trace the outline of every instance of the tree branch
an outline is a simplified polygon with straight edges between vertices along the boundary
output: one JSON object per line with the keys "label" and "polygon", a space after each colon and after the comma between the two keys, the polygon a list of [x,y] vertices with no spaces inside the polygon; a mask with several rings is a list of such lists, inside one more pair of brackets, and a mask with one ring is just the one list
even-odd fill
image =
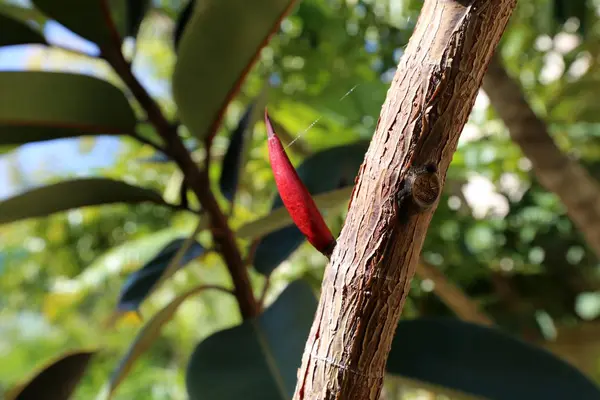
{"label": "tree branch", "polygon": [[[516,4],[516,0],[426,0],[414,31],[383,105],[376,131],[359,172],[345,224],[326,270],[319,303],[298,374],[294,400],[316,400],[377,399],[380,395],[388,354],[432,215],[438,204],[434,197],[432,207],[420,208],[419,204],[429,206],[433,194],[439,195],[440,186],[426,174],[413,174],[424,169],[430,174],[437,173],[442,185],[462,129],[469,116],[488,64]],[[396,202],[401,193],[403,202],[398,207]],[[413,193],[405,191],[412,181]]]}
{"label": "tree branch", "polygon": [[483,313],[471,299],[457,286],[450,281],[435,267],[421,261],[418,265],[416,271],[416,275],[423,279],[428,279],[435,283],[433,291],[441,301],[445,304],[460,318],[467,321],[484,325],[492,325],[493,323],[490,317]]}
{"label": "tree branch", "polygon": [[184,175],[186,181],[197,197],[203,209],[209,217],[213,239],[225,261],[227,267],[232,279],[235,290],[235,294],[242,317],[246,319],[255,316],[259,309],[253,293],[247,269],[244,263],[233,233],[211,190],[207,175],[198,168],[182,141],[173,125],[169,123],[157,104],[133,74],[130,63],[126,61],[118,47],[101,49],[104,57],[123,81],[146,112],[148,119],[165,142],[165,151],[172,156]]}
{"label": "tree branch", "polygon": [[488,96],[492,105],[506,126],[514,142],[519,145],[525,156],[531,161],[533,170],[541,185],[558,196],[566,208],[567,213],[581,232],[590,248],[600,257],[600,200],[600,184],[578,163],[561,152],[549,134],[546,124],[535,113],[527,102],[517,81],[511,78],[505,70],[499,57],[495,56],[490,64],[483,83],[483,89]]}

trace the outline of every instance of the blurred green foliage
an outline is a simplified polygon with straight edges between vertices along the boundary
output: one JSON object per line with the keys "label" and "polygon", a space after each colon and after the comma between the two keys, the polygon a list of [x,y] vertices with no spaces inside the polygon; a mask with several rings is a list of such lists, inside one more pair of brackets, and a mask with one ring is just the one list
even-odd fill
{"label": "blurred green foliage", "polygon": [[[528,337],[552,339],[554,331],[599,321],[600,313],[600,265],[565,213],[557,197],[541,188],[528,165],[481,93],[453,160],[443,196],[428,233],[422,256],[474,299],[508,332]],[[190,214],[150,204],[89,207],[0,226],[0,390],[10,388],[42,363],[69,349],[101,346],[76,393],[75,399],[92,399],[99,393],[143,324],[135,314],[126,314],[111,328],[106,322],[115,310],[125,278],[154,257],[165,244],[194,230],[194,221]],[[221,170],[219,163],[226,151],[230,135],[249,103],[269,80],[269,110],[297,141],[287,150],[296,166],[309,153],[371,137],[395,67],[410,36],[422,2],[414,1],[303,0],[263,51],[228,110],[214,142],[211,178],[216,194]],[[554,2],[537,0],[520,2],[498,49],[512,75],[518,78],[532,107],[547,123],[561,149],[584,164],[595,177],[600,177],[600,110],[595,96],[600,85],[599,48],[600,27],[592,3],[584,10],[585,28],[577,17],[556,18]],[[234,298],[223,293],[206,291],[186,301],[115,393],[115,400],[185,399],[184,366],[197,343],[213,333],[241,322]],[[176,20],[187,1],[156,1],[140,26],[134,65],[155,87],[169,87],[176,56],[172,44]],[[181,178],[173,163],[152,160],[154,149],[122,136],[114,164],[91,171],[93,176],[116,178],[160,192],[171,203],[179,202]],[[269,212],[276,192],[267,159],[264,125],[258,123],[248,145],[247,162],[240,176],[231,222],[234,229]],[[202,283],[230,287],[229,275],[217,255],[209,254],[191,262],[143,303],[139,312],[145,321],[180,293]],[[274,272],[266,299],[270,304],[287,283],[304,276],[318,289],[326,260],[305,243]],[[102,62],[52,48],[34,47],[25,69],[83,71],[122,86]],[[404,316],[449,316],[453,314],[431,291],[431,285],[415,278]],[[18,161],[19,148],[0,156],[11,171],[11,188],[14,195],[35,185],[57,182],[69,177],[46,167],[40,177],[26,174]],[[172,121],[179,117],[169,90],[158,90],[160,104]],[[600,378],[599,352],[582,352],[587,373]],[[345,206],[326,214],[334,235],[342,228]],[[250,269],[257,296],[264,285],[264,277]],[[80,142],[83,153],[95,147],[89,138],[65,139]],[[140,126],[139,135],[156,138],[150,126]],[[212,247],[209,234],[198,236],[204,247]],[[202,148],[193,152],[196,160],[204,159]],[[219,197],[222,207],[228,209],[226,198]],[[182,127],[185,138],[193,137]]]}

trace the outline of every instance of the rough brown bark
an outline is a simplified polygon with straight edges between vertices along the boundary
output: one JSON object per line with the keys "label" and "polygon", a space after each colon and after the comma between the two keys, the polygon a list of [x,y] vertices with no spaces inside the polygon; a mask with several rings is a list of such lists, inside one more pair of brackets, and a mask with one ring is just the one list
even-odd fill
{"label": "rough brown bark", "polygon": [[388,354],[432,214],[436,206],[401,221],[399,214],[407,210],[395,207],[395,198],[410,169],[434,163],[443,184],[448,166],[455,151],[459,136],[472,108],[488,63],[516,4],[516,0],[426,0],[414,32],[394,78],[381,112],[376,131],[359,172],[348,215],[324,278],[319,304],[303,356],[294,399],[377,399],[380,394]]}
{"label": "rough brown bark", "polygon": [[558,196],[566,208],[568,215],[582,233],[590,247],[600,258],[600,197],[600,184],[577,162],[561,152],[550,135],[544,121],[538,118],[527,102],[518,83],[507,74],[498,56],[495,56],[491,62],[483,83],[483,87],[497,113],[504,122],[514,142],[518,144],[526,157],[531,161],[533,170],[541,185]]}

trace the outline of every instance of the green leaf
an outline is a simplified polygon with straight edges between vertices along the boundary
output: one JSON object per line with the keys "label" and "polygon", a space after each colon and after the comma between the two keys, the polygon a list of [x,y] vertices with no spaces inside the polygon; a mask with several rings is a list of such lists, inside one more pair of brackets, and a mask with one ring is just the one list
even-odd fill
{"label": "green leaf", "polygon": [[[304,160],[297,169],[298,174],[311,194],[315,195],[352,185],[363,159],[369,143],[364,140],[347,145],[333,147],[316,153]],[[268,275],[282,262],[286,259],[304,242],[305,237],[294,224],[272,232],[262,238],[257,247],[254,258],[254,265],[257,271],[263,274]],[[272,211],[282,207],[281,199],[278,195],[272,205]]]}
{"label": "green leaf", "polygon": [[86,370],[90,360],[96,351],[76,351],[59,357],[42,368],[38,374],[27,383],[20,385],[12,390],[6,395],[5,400],[66,400],[70,398],[77,385],[83,376]]}
{"label": "green leaf", "polygon": [[139,357],[148,350],[155,340],[159,337],[162,327],[171,320],[173,316],[181,304],[190,297],[199,293],[204,290],[212,288],[207,286],[199,286],[188,291],[178,296],[174,299],[166,306],[153,316],[153,318],[143,327],[130,347],[127,353],[120,362],[117,368],[113,373],[108,384],[108,398],[111,398],[119,385],[125,378],[131,370],[134,364]]}
{"label": "green leaf", "polygon": [[[186,238],[179,238],[172,241],[168,244],[152,259],[139,270],[130,275],[127,279],[120,294],[117,309],[122,312],[137,310],[143,301],[162,276],[173,258],[186,242]],[[204,254],[205,250],[201,244],[194,240],[185,250],[183,256],[179,262],[177,268],[180,268]]]}
{"label": "green leaf", "polygon": [[[36,7],[47,15],[78,35],[97,44],[102,48],[109,47],[116,47],[120,50],[120,43],[115,42],[111,26],[114,25],[121,40],[127,31],[127,2],[122,0],[89,0],[85,1],[75,0],[31,0]],[[109,8],[109,15],[105,14],[104,5],[107,1]]]}
{"label": "green leaf", "polygon": [[221,192],[226,199],[233,203],[237,191],[240,175],[244,166],[247,144],[250,139],[255,125],[257,121],[263,114],[267,99],[267,85],[247,108],[230,137],[230,141],[222,163],[221,175],[219,181],[219,185]]}
{"label": "green leaf", "polygon": [[597,386],[576,369],[548,352],[525,343],[495,329],[453,319],[420,319],[400,322],[392,346],[387,365],[387,372],[408,378],[444,387],[493,400],[566,399],[575,397],[579,400],[593,400],[600,399],[600,391]]}
{"label": "green leaf", "polygon": [[123,93],[117,88],[108,82],[89,76],[65,73],[8,71],[0,74],[0,145],[17,145],[32,142],[92,134],[124,134],[133,132],[136,124],[135,115]]}
{"label": "green leaf", "polygon": [[203,139],[215,134],[223,113],[229,102],[239,89],[241,83],[255,61],[262,47],[266,45],[270,36],[278,29],[281,20],[294,4],[294,0],[256,0],[249,4],[235,0],[205,0],[197,4],[179,42],[178,57],[173,77],[173,94],[179,110],[181,120],[196,137]]}
{"label": "green leaf", "polygon": [[192,354],[187,368],[186,383],[190,400],[254,400],[291,399],[296,385],[296,374],[300,364],[306,340],[308,336],[316,308],[316,300],[310,287],[305,282],[297,281],[289,285],[272,305],[259,317],[244,322],[239,326],[216,333],[200,343]]}
{"label": "green leaf", "polygon": [[195,6],[195,0],[190,0],[188,3],[180,13],[177,19],[176,25],[174,31],[173,39],[175,51],[178,49],[179,42],[186,26],[189,21],[190,17]]}
{"label": "green leaf", "polygon": [[0,46],[7,46],[27,44],[47,44],[43,35],[25,23],[1,14],[0,15]]}
{"label": "green leaf", "polygon": [[152,190],[130,185],[124,182],[103,178],[86,178],[66,181],[33,189],[19,195],[0,201],[0,224],[31,218],[46,216],[58,212],[86,206],[93,206],[117,203],[128,203],[132,204],[144,202],[150,202],[158,204],[165,204],[160,194]]}
{"label": "green leaf", "polygon": [[20,21],[24,23],[30,23],[37,27],[41,30],[44,26],[48,19],[45,15],[35,8],[23,7],[18,6],[4,2],[0,2],[0,14],[7,16]]}
{"label": "green leaf", "polygon": [[[250,222],[240,227],[235,235],[239,238],[253,239],[258,238],[293,224],[287,209],[279,207],[267,215],[256,220]],[[314,196],[314,200],[321,212],[326,211],[349,201],[354,186],[349,186],[337,190]]]}

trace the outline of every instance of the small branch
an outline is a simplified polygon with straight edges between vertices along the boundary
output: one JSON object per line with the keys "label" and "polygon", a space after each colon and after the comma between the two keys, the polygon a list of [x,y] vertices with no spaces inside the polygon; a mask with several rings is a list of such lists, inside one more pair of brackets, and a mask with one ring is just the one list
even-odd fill
{"label": "small branch", "polygon": [[230,294],[235,296],[235,294],[233,290],[217,285],[202,285],[194,289],[195,292],[199,292],[207,290],[214,290],[219,291]]}
{"label": "small branch", "polygon": [[188,206],[180,204],[176,204],[165,202],[164,205],[176,211],[185,211],[193,213],[200,216],[202,214],[202,210],[195,210],[191,208]]}
{"label": "small branch", "polygon": [[140,135],[136,133],[131,133],[127,135],[141,143],[149,146],[162,153],[166,156],[170,158],[173,158],[167,153],[166,149],[148,139],[147,139]]}
{"label": "small branch", "polygon": [[505,124],[512,139],[519,146],[526,157],[531,161],[534,173],[543,187],[558,196],[565,207],[569,216],[596,255],[600,257],[600,206],[600,185],[588,172],[585,168],[562,152],[553,139],[545,122],[536,114],[527,101],[518,81],[509,76],[497,54],[491,61],[483,82],[483,89],[488,96],[491,104]]}
{"label": "small branch", "polygon": [[259,306],[261,310],[264,308],[265,299],[269,288],[270,287],[271,277],[269,274],[266,278],[261,294],[258,301]]}
{"label": "small branch", "polygon": [[[112,47],[123,57],[122,52],[121,54],[122,39],[114,22],[111,15],[110,5],[108,4],[108,0],[100,0],[102,11],[103,17],[110,34],[110,38],[112,42]],[[103,57],[105,56],[104,52],[107,51],[112,54],[111,48],[104,49],[101,45],[101,52]]]}
{"label": "small branch", "polygon": [[483,325],[490,326],[494,324],[491,318],[481,311],[473,301],[457,286],[450,281],[435,267],[421,261],[417,266],[416,275],[423,279],[430,279],[434,284],[433,292],[460,318],[466,321],[477,323]]}
{"label": "small branch", "polygon": [[244,266],[249,267],[253,262],[255,254],[261,239],[260,238],[252,241],[247,255],[244,261]]}
{"label": "small branch", "polygon": [[[178,134],[176,127],[167,120],[158,105],[136,78],[131,69],[131,65],[124,58],[119,48],[103,48],[103,56],[123,81],[146,112],[148,119],[165,142],[165,151],[170,154],[182,172],[190,188],[196,195],[202,207],[210,218],[210,225],[213,239],[223,258],[233,281],[237,301],[243,319],[251,318],[258,313],[258,306],[255,299],[247,270],[236,242],[234,234],[229,225],[226,218],[210,188],[210,183],[206,168],[201,172]],[[107,20],[111,23],[109,15]]]}

